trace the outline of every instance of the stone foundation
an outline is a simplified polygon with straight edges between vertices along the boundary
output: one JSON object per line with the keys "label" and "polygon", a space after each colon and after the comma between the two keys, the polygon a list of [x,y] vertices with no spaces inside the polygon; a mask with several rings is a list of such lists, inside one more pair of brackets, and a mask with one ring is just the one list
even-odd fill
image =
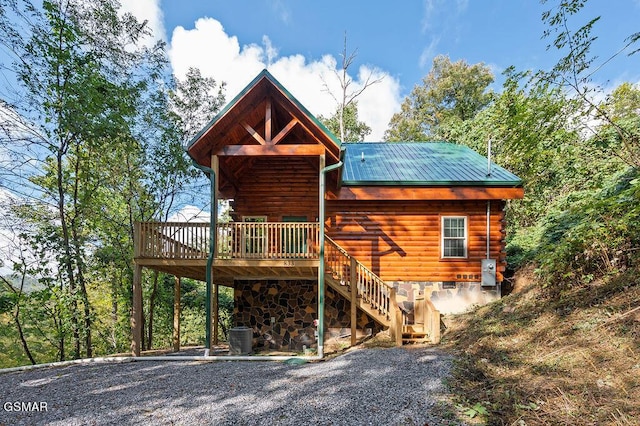
{"label": "stone foundation", "polygon": [[406,310],[411,311],[415,296],[421,294],[426,294],[438,310],[443,314],[464,312],[475,305],[483,305],[494,301],[500,299],[501,295],[501,287],[499,283],[494,287],[483,287],[480,282],[391,282],[397,290],[398,299],[400,303],[405,305]]}
{"label": "stone foundation", "polygon": [[[253,330],[254,344],[255,350],[264,348],[301,351],[305,345],[307,348],[316,347],[316,328],[313,323],[317,316],[317,280],[262,280],[258,281],[235,281],[233,326],[247,326]],[[325,340],[333,335],[338,330],[344,330],[350,328],[350,302],[326,287],[325,296]],[[362,331],[370,329],[374,332],[380,329],[366,314],[358,311],[358,329]]]}

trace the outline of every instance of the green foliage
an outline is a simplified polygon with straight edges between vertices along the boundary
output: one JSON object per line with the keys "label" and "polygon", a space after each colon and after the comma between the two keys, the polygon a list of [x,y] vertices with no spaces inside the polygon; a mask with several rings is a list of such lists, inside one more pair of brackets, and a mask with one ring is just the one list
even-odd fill
{"label": "green foliage", "polygon": [[[364,122],[358,120],[357,103],[354,101],[344,108],[343,115],[345,138],[343,142],[360,142],[364,141],[364,138],[371,133],[371,128]],[[340,113],[339,108],[331,117],[327,118],[320,116],[318,118],[330,131],[336,135],[340,135]]]}
{"label": "green foliage", "polygon": [[483,404],[479,403],[475,403],[472,407],[466,407],[462,405],[457,405],[459,410],[464,412],[464,414],[470,418],[474,418],[478,416],[478,415],[483,416],[487,416],[489,413]]}
{"label": "green foliage", "polygon": [[446,56],[440,55],[434,58],[432,69],[423,80],[423,84],[415,86],[410,95],[406,98],[401,107],[401,112],[394,114],[389,124],[389,128],[385,134],[385,140],[392,141],[409,141],[432,140],[436,138],[451,140],[450,133],[452,129],[473,118],[492,101],[493,95],[487,88],[495,80],[488,67],[483,64],[468,65],[464,60],[453,62]]}
{"label": "green foliage", "polygon": [[[21,274],[39,279],[39,291],[25,293],[11,304],[3,304],[22,326],[39,362],[124,351],[129,349],[133,242],[133,223],[140,220],[165,219],[174,210],[179,192],[186,193],[197,175],[182,149],[183,141],[204,121],[208,121],[224,103],[223,86],[191,69],[185,81],[167,81],[167,59],[162,42],[145,48],[151,34],[149,28],[129,14],[120,13],[117,0],[94,2],[45,0],[41,9],[27,0],[0,0],[0,43],[13,60],[5,69],[18,83],[14,90],[3,91],[1,104],[12,112],[7,128],[18,130],[5,132],[0,137],[10,158],[2,160],[3,172],[12,177],[8,189],[30,192],[30,201],[14,207],[15,223],[20,223],[24,245],[33,253],[34,261],[21,267]],[[153,306],[145,306],[145,315],[158,339],[171,335],[172,289],[167,276],[158,284]],[[149,296],[154,281],[146,275],[143,286]]]}
{"label": "green foliage", "polygon": [[506,251],[509,267],[514,270],[517,270],[534,261],[535,261],[540,246],[540,242],[543,232],[543,227],[539,225],[533,225],[533,226],[514,229],[513,233],[510,237],[506,247]]}
{"label": "green foliage", "polygon": [[[556,49],[562,56],[552,69],[536,72],[536,79],[549,83],[570,94],[578,105],[583,127],[594,134],[602,133],[599,127],[601,123],[613,130],[619,140],[618,149],[608,150],[606,154],[616,156],[631,166],[640,167],[640,141],[637,124],[624,123],[616,113],[616,102],[608,99],[605,106],[598,103],[596,94],[605,92],[600,86],[593,83],[592,78],[596,71],[615,58],[625,53],[630,56],[638,52],[638,49],[632,50],[640,39],[640,33],[635,33],[626,38],[622,46],[614,48],[610,56],[604,58],[598,63],[599,58],[592,53],[592,46],[597,37],[594,33],[600,16],[583,21],[580,13],[586,4],[586,0],[571,0],[560,2],[543,13],[543,21],[547,26],[543,36],[552,40],[547,49]],[[621,95],[631,100],[626,92],[630,85],[623,85],[611,96],[614,98]],[[637,106],[633,112],[627,109],[625,115],[637,116]],[[595,118],[600,123],[594,128],[590,123]]]}
{"label": "green foliage", "polygon": [[609,183],[600,190],[575,201],[569,208],[549,216],[546,221],[540,250],[545,254],[538,257],[545,284],[560,289],[565,286],[588,284],[594,277],[617,273],[637,264],[637,250],[640,245],[640,185],[638,185],[639,172],[635,169],[629,169],[624,173],[614,176]]}

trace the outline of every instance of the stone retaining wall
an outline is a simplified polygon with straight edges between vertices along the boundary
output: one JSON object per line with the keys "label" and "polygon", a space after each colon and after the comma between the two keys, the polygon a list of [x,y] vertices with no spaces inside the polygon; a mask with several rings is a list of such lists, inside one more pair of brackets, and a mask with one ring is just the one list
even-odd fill
{"label": "stone retaining wall", "polygon": [[[304,347],[316,347],[315,327],[313,322],[317,317],[317,280],[261,280],[259,281],[235,281],[234,302],[234,326],[246,326],[253,329],[254,347],[258,349],[264,348],[300,351]],[[327,287],[325,294],[325,330],[334,329],[344,329],[350,327],[350,302]],[[366,314],[358,312],[358,330],[376,329],[375,324]],[[327,330],[325,339],[331,336]]]}

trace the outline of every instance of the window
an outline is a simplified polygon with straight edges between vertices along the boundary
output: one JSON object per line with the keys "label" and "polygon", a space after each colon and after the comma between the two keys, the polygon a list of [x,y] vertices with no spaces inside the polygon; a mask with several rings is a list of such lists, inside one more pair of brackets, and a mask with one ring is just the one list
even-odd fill
{"label": "window", "polygon": [[442,217],[442,227],[441,231],[442,241],[442,258],[467,258],[467,217]]}

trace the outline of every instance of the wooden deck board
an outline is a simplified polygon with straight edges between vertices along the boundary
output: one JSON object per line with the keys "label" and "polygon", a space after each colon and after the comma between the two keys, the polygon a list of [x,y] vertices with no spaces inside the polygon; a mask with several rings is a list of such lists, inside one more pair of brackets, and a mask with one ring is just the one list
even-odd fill
{"label": "wooden deck board", "polygon": [[[233,280],[260,279],[317,279],[319,261],[315,259],[289,259],[285,260],[241,259],[214,259],[212,268],[214,280],[228,282]],[[203,281],[205,278],[207,261],[202,259],[172,259],[150,258],[135,258],[134,262],[138,265],[177,276],[195,279]]]}

